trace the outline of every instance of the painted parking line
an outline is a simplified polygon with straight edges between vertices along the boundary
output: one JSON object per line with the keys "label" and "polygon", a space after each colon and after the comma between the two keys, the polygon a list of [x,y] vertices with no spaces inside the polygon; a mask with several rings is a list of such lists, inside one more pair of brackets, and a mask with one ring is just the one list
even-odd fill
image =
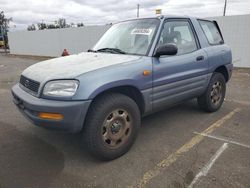
{"label": "painted parking line", "polygon": [[[154,178],[158,176],[162,172],[169,166],[173,163],[180,157],[185,153],[187,152],[204,139],[204,136],[200,135],[195,135],[190,141],[186,143],[175,152],[171,154],[160,162],[152,169],[146,172],[143,176],[132,185],[127,187],[132,188],[141,188],[145,186],[147,184]],[[202,132],[204,134],[209,134],[213,132],[215,130],[220,127],[227,121],[230,119],[237,113],[242,109],[238,108],[237,108],[232,111],[214,123]]]}
{"label": "painted parking line", "polygon": [[240,146],[247,148],[249,148],[250,150],[250,145],[248,145],[238,142],[228,139],[218,136],[215,136],[207,134],[202,133],[194,132],[194,134],[202,135],[202,136],[218,140],[229,143]]}
{"label": "painted parking line", "polygon": [[209,161],[201,170],[195,177],[191,183],[188,187],[189,188],[193,188],[194,184],[196,184],[200,177],[205,176],[207,175],[209,171],[212,167],[216,161],[220,156],[228,147],[228,143],[224,143],[217,151],[210,159]]}
{"label": "painted parking line", "polygon": [[235,100],[231,99],[225,99],[226,102],[230,102],[237,103],[241,105],[243,105],[250,106],[250,102],[246,101]]}

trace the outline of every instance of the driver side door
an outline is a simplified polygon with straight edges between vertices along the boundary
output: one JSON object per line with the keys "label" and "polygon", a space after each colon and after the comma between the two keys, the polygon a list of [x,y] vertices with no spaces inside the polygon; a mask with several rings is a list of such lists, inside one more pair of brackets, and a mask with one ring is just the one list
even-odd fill
{"label": "driver side door", "polygon": [[161,33],[160,37],[158,41],[158,46],[169,43],[173,43],[177,45],[178,49],[178,54],[171,56],[160,56],[159,58],[155,57],[153,59],[153,95],[152,99],[153,105],[153,110],[170,105],[177,103],[183,100],[198,96],[205,90],[208,79],[208,58],[206,52],[200,48],[199,41],[193,26],[191,20],[187,19],[167,19],[164,24]]}

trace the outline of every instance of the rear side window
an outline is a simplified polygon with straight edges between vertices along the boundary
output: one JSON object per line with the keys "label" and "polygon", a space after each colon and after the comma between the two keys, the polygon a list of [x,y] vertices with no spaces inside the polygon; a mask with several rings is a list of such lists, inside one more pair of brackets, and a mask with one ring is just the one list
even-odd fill
{"label": "rear side window", "polygon": [[224,43],[221,35],[217,27],[214,22],[202,20],[198,20],[207,39],[209,43],[209,44],[214,45],[222,44]]}

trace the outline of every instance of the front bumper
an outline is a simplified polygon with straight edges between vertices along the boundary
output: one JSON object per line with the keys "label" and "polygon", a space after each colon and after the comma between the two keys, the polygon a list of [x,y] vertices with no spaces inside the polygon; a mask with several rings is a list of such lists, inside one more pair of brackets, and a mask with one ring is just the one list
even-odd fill
{"label": "front bumper", "polygon": [[[36,125],[41,126],[45,128],[60,130],[64,132],[78,132],[82,129],[87,111],[92,100],[82,101],[63,101],[49,100],[35,97],[23,90],[19,86],[17,83],[12,89],[13,101],[18,108],[24,116]],[[54,113],[58,113],[63,115],[63,120],[57,120],[43,119],[38,117],[38,112]]]}

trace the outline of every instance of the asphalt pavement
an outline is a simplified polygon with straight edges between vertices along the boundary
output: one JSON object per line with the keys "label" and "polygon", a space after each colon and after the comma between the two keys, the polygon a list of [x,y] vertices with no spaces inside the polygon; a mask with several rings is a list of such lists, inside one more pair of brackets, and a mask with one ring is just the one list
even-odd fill
{"label": "asphalt pavement", "polygon": [[7,188],[43,188],[47,187],[64,188],[96,187],[100,188],[113,187],[145,187],[180,188],[184,187],[219,188],[224,187],[229,188],[233,187],[250,188],[250,182],[250,73],[250,69],[238,69],[234,71],[232,80],[228,83],[226,100],[221,109],[215,113],[205,113],[199,109],[195,99],[171,108],[143,118],[139,136],[131,150],[121,158],[108,162],[101,162],[89,156],[84,147],[80,144],[81,134],[65,134],[47,130],[33,125],[21,115],[12,102],[12,98],[10,90],[13,85],[18,82],[21,72],[27,67],[42,59],[28,58],[0,54],[0,188]]}

